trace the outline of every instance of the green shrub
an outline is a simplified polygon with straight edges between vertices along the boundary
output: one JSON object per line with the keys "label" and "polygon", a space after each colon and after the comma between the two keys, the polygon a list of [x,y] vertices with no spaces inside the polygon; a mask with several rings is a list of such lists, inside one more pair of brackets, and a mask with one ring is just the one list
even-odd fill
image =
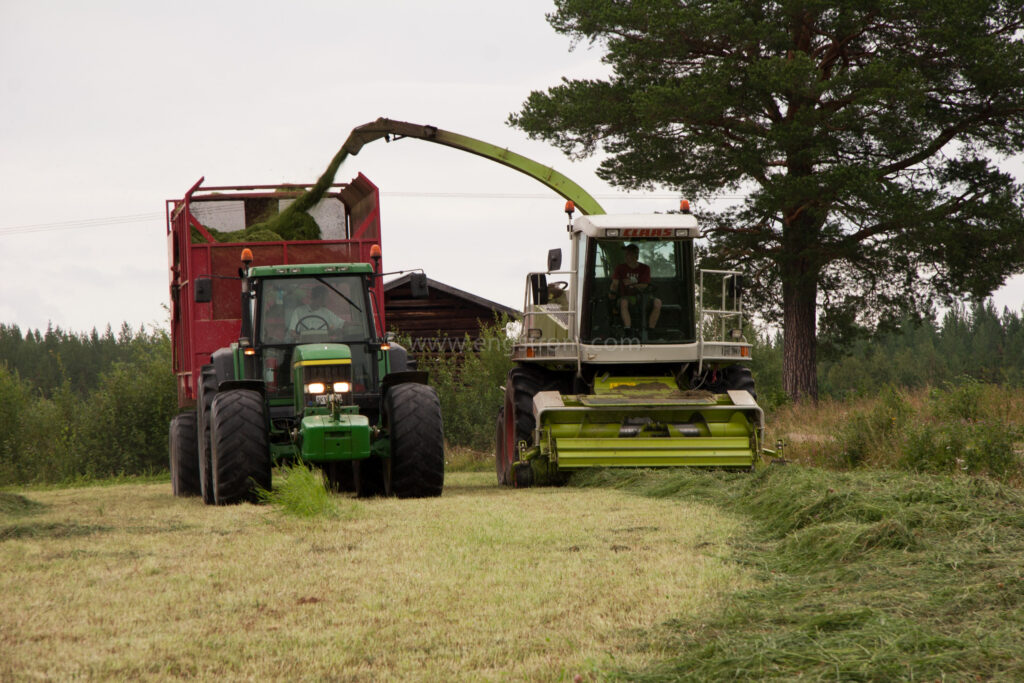
{"label": "green shrub", "polygon": [[840,430],[838,440],[840,449],[838,454],[839,464],[846,467],[855,467],[864,463],[881,450],[890,450],[894,448],[913,411],[903,395],[891,386],[887,386],[882,393],[880,401],[868,410],[854,412]]}
{"label": "green shrub", "polygon": [[942,389],[932,389],[929,397],[933,414],[940,419],[947,419],[977,421],[982,417],[983,399],[988,388],[986,384],[967,376],[961,376],[957,382],[945,382]]}
{"label": "green shrub", "polygon": [[341,508],[326,487],[322,472],[303,463],[295,464],[278,468],[275,484],[270,491],[259,489],[256,493],[262,502],[278,506],[282,512],[288,515],[308,518],[315,517],[341,517]]}
{"label": "green shrub", "polygon": [[511,340],[505,332],[506,320],[502,319],[484,327],[476,351],[467,335],[464,355],[421,360],[419,368],[430,372],[430,383],[437,389],[441,404],[446,439],[451,446],[461,446],[480,451],[488,451],[493,448],[496,416],[503,402],[503,387],[511,366]]}
{"label": "green shrub", "polygon": [[1004,423],[980,421],[970,422],[922,423],[914,426],[908,431],[898,464],[907,469],[927,473],[946,473],[961,472],[975,474],[985,474],[1002,479],[1020,472],[1021,464],[1014,450],[1014,444],[1017,434],[1013,427]]}

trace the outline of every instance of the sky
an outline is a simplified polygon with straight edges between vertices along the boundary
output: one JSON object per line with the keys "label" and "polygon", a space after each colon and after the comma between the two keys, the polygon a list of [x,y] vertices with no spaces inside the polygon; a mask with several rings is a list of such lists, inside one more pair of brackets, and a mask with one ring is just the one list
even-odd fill
{"label": "sky", "polygon": [[[315,182],[354,126],[382,117],[436,126],[502,146],[560,170],[597,197],[609,213],[641,213],[678,207],[678,195],[671,192],[625,193],[595,176],[599,157],[576,162],[505,123],[533,90],[544,90],[567,78],[598,78],[608,73],[599,48],[572,44],[546,23],[551,0],[447,0],[443,2],[322,0],[169,2],[40,0],[0,0],[0,323],[44,331],[48,324],[78,333],[111,326],[165,327],[168,293],[165,200],[179,198],[203,175],[206,186]],[[430,278],[514,308],[522,308],[526,272],[544,269],[548,249],[568,246],[562,199],[537,182],[486,159],[417,140],[372,143],[342,166],[335,180],[345,183],[361,171],[380,188],[384,263],[386,270],[422,268]],[[995,296],[996,305],[1019,311],[1024,301],[1024,277],[1018,276]],[[690,198],[699,213],[702,198]]]}

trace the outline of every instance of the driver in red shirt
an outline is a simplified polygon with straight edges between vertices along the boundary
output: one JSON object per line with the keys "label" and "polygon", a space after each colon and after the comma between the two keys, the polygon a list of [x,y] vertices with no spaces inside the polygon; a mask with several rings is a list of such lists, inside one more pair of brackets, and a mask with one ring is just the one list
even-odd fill
{"label": "driver in red shirt", "polygon": [[[639,249],[636,244],[627,244],[624,248],[625,262],[618,265],[613,272],[609,295],[613,299],[619,297],[619,309],[624,327],[628,329],[632,327],[632,323],[629,306],[636,303],[638,295],[650,287],[651,274],[649,266],[638,261]],[[660,313],[662,304],[661,300],[655,297],[652,301],[652,308],[648,321],[648,327],[652,329],[656,326]]]}

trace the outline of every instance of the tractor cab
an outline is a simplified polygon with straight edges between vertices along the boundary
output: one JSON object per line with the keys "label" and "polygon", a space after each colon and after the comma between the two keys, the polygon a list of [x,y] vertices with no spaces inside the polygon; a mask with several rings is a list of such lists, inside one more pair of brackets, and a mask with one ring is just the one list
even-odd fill
{"label": "tractor cab", "polygon": [[350,364],[350,391],[356,394],[377,393],[377,356],[380,346],[367,279],[371,267],[361,264],[331,266],[329,272],[322,266],[253,268],[250,274],[250,306],[253,323],[253,344],[260,367],[258,376],[265,380],[268,398],[292,398],[294,391],[294,363],[297,359],[296,350],[308,345],[344,345]]}

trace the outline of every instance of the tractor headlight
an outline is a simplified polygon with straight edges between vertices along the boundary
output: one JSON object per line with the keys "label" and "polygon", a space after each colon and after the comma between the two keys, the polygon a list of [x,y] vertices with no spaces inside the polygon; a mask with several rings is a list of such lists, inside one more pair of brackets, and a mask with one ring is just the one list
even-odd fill
{"label": "tractor headlight", "polygon": [[305,393],[310,394],[323,394],[326,390],[326,385],[322,382],[311,382],[313,383],[306,384],[304,388]]}
{"label": "tractor headlight", "polygon": [[349,382],[341,381],[339,382],[334,382],[332,388],[335,393],[343,393],[351,391],[351,385]]}

